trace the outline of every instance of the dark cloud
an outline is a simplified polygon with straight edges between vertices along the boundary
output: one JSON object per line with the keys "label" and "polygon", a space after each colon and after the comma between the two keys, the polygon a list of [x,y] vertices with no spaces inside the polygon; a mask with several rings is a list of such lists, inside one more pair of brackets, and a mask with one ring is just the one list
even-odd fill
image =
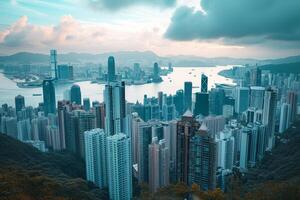
{"label": "dark cloud", "polygon": [[235,39],[240,43],[259,43],[265,40],[292,41],[300,41],[300,0],[201,0],[201,6],[206,12],[205,14],[190,7],[181,7],[176,10],[173,16],[170,24],[165,34],[165,37],[176,40],[187,40],[202,39],[206,40],[215,39],[222,39],[226,42],[232,43]]}
{"label": "dark cloud", "polygon": [[113,11],[121,9],[127,7],[135,5],[151,5],[161,7],[170,7],[175,5],[176,4],[176,0],[88,0],[89,3],[93,8],[98,9],[107,9]]}

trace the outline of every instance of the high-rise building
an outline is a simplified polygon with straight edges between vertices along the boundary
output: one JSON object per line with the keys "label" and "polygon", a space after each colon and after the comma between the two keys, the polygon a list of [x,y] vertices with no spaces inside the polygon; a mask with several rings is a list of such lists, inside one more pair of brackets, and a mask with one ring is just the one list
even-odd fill
{"label": "high-rise building", "polygon": [[287,103],[291,105],[290,120],[290,122],[294,123],[293,122],[295,121],[297,113],[297,103],[298,99],[297,96],[298,96],[296,92],[294,91],[289,91],[287,95]]}
{"label": "high-rise building", "polygon": [[157,137],[153,137],[152,142],[149,146],[149,187],[150,191],[154,193],[155,192],[161,187],[166,186],[169,184],[169,160],[170,162],[169,155],[169,150],[166,146],[166,143],[164,139],[159,141],[158,141]]}
{"label": "high-rise building", "polygon": [[107,81],[110,82],[114,82],[116,80],[115,67],[115,60],[113,56],[110,56],[108,59],[108,73],[107,78],[108,76]]}
{"label": "high-rise building", "polygon": [[109,174],[108,179],[109,193],[110,199],[119,200],[127,200],[132,198],[132,172],[131,149],[131,142],[129,137],[122,133],[118,133],[107,137],[107,160],[108,166],[107,164],[108,174]]}
{"label": "high-rise building", "polygon": [[90,111],[90,99],[88,98],[84,98],[83,101],[83,107],[85,111]]}
{"label": "high-rise building", "polygon": [[208,93],[204,93],[200,92],[202,93],[197,92],[196,94],[196,98],[194,112],[194,116],[200,115],[204,116],[208,116],[209,112],[209,95]]}
{"label": "high-rise building", "polygon": [[202,74],[201,77],[201,93],[207,93],[208,91],[208,77],[206,75]]}
{"label": "high-rise building", "polygon": [[71,103],[74,103],[78,105],[81,105],[81,90],[79,86],[80,85],[73,84],[75,85],[72,85],[70,92],[71,99]]}
{"label": "high-rise building", "polygon": [[94,183],[101,188],[107,187],[108,183],[107,178],[106,151],[106,136],[103,129],[96,128],[98,129],[93,129],[89,131],[85,131],[84,134],[85,149],[86,167],[86,174],[87,180],[92,182]]}
{"label": "high-rise building", "polygon": [[58,125],[60,137],[62,147],[60,148],[65,149],[66,147],[66,141],[67,118],[67,112],[71,111],[71,105],[70,101],[62,100],[64,101],[58,101],[57,111],[58,115]]}
{"label": "high-rise building", "polygon": [[52,148],[54,152],[55,151],[59,151],[62,150],[61,147],[62,146],[61,143],[58,127],[56,126],[49,125],[48,127],[47,125],[47,144],[48,144],[47,146]]}
{"label": "high-rise building", "polygon": [[174,102],[177,113],[177,116],[181,116],[185,111],[184,110],[184,91],[182,90],[177,90],[176,93],[173,98],[173,102]]}
{"label": "high-rise building", "polygon": [[251,86],[250,89],[250,98],[249,107],[252,107],[258,109],[263,109],[264,102],[264,98],[265,88],[263,87],[255,86]]}
{"label": "high-rise building", "polygon": [[195,135],[190,138],[189,158],[188,175],[188,182],[190,186],[195,183],[205,190],[214,190],[216,186],[216,180],[217,158],[216,144],[214,140],[210,135],[209,131],[204,122],[199,129],[195,134]]}
{"label": "high-rise building", "polygon": [[60,80],[73,80],[74,77],[73,72],[73,66],[69,65],[58,65],[57,68],[57,74],[58,76],[56,77]]}
{"label": "high-rise building", "polygon": [[89,112],[81,111],[79,114],[78,118],[79,136],[79,144],[80,154],[81,158],[85,158],[85,153],[84,132],[90,130],[94,129],[96,125],[95,120],[95,116],[94,114]]}
{"label": "high-rise building", "polygon": [[17,138],[21,141],[23,141],[30,140],[31,138],[31,127],[30,120],[28,119],[24,119],[17,122],[17,130],[18,134]]}
{"label": "high-rise building", "polygon": [[261,86],[261,77],[262,79],[261,69],[260,69],[257,67],[253,69],[250,72],[250,85],[253,86]]}
{"label": "high-rise building", "polygon": [[290,123],[291,111],[291,105],[287,103],[283,103],[281,106],[280,115],[279,132],[279,133],[283,133],[286,129],[288,129]]}
{"label": "high-rise building", "polygon": [[121,81],[123,82],[113,82],[106,85],[105,86],[104,94],[105,110],[106,115],[105,118],[105,130],[107,135],[112,135],[121,132],[123,132],[124,121],[126,113],[125,92],[125,82]]}
{"label": "high-rise building", "polygon": [[197,122],[193,117],[193,113],[189,110],[187,110],[182,117],[180,121],[178,121],[177,126],[177,145],[176,168],[176,178],[178,182],[183,182],[187,184],[188,184],[189,161],[190,159],[190,138],[193,137],[198,130],[200,126],[199,122]]}
{"label": "high-rise building", "polygon": [[155,62],[153,68],[153,82],[161,82],[162,80],[160,76],[160,68],[158,64],[158,63]]}
{"label": "high-rise building", "polygon": [[56,104],[55,89],[54,85],[53,80],[47,79],[43,81],[43,98],[44,104],[43,106],[45,115],[47,116],[49,112],[55,114],[56,110]]}
{"label": "high-rise building", "polygon": [[245,87],[236,87],[235,90],[235,112],[237,113],[241,113],[247,110],[247,109],[249,105],[249,88]]}
{"label": "high-rise building", "polygon": [[95,113],[96,119],[96,127],[102,129],[104,129],[105,125],[105,106],[102,102],[101,104],[94,105],[93,108],[93,112]]}
{"label": "high-rise building", "polygon": [[24,96],[20,95],[17,95],[15,98],[15,103],[16,113],[17,113],[23,109],[24,107],[25,109],[25,101]]}
{"label": "high-rise building", "polygon": [[223,169],[227,169],[231,170],[234,164],[234,155],[235,150],[234,147],[235,143],[234,138],[231,133],[230,129],[225,129],[219,133],[219,137],[216,140],[217,144],[218,156],[218,167],[220,167]]}
{"label": "high-rise building", "polygon": [[147,123],[140,123],[138,137],[138,179],[140,183],[144,183],[142,182],[148,183],[149,181],[149,157],[149,150],[148,145],[151,144],[152,140],[152,125],[154,125],[150,122],[145,122]]}
{"label": "high-rise building", "polygon": [[225,93],[224,89],[220,88],[212,88],[209,94],[209,104],[210,114],[217,115],[222,115],[223,108],[225,97]]}
{"label": "high-rise building", "polygon": [[239,164],[240,162],[240,168],[245,169],[249,168],[248,167],[249,149],[249,142],[251,133],[251,129],[248,128],[248,127],[244,127],[241,133],[241,137],[240,154],[240,159]]}
{"label": "high-rise building", "polygon": [[268,140],[268,148],[271,149],[272,149],[275,144],[275,135],[274,137],[275,129],[276,114],[277,100],[277,91],[271,88],[267,88],[265,92],[264,99],[263,116],[262,123],[265,125],[267,125]]}
{"label": "high-rise building", "polygon": [[51,79],[57,79],[58,75],[57,77],[57,51],[55,50],[50,50],[50,59],[51,75]]}
{"label": "high-rise building", "polygon": [[192,108],[192,82],[184,82],[184,99],[185,111],[189,109],[190,111]]}

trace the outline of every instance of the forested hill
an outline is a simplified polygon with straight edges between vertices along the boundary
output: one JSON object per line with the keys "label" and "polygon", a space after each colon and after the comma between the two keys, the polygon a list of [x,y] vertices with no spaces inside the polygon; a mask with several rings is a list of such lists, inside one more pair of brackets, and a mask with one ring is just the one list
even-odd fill
{"label": "forested hill", "polygon": [[2,134],[0,134],[0,199],[12,200],[25,199],[72,199],[76,200],[83,199],[107,199],[107,192],[99,189],[92,184],[84,180],[85,169],[84,162],[67,153],[43,153],[32,147],[19,141]]}

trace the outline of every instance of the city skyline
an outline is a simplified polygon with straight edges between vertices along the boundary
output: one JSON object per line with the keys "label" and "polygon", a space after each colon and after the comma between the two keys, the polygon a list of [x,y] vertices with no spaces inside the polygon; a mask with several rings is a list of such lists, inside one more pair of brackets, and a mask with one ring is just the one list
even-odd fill
{"label": "city skyline", "polygon": [[[298,10],[300,6],[299,2],[289,0],[284,2],[277,0],[268,5],[256,0],[250,3],[244,2],[238,5],[229,0],[222,9],[223,2],[216,0],[210,3],[206,0],[193,0],[188,2],[181,0],[147,1],[124,1],[124,2],[100,0],[96,1],[82,0],[71,1],[63,0],[59,2],[47,1],[41,1],[5,0],[0,3],[2,19],[6,19],[0,24],[0,54],[5,55],[23,51],[29,51],[47,53],[51,47],[61,52],[76,52],[97,53],[123,51],[152,51],[161,56],[174,55],[189,55],[211,57],[258,58],[260,59],[286,57],[300,54],[299,43],[300,39],[299,28],[300,27]],[[251,19],[254,17],[261,17],[261,20]],[[13,14],[8,10],[15,10]]]}

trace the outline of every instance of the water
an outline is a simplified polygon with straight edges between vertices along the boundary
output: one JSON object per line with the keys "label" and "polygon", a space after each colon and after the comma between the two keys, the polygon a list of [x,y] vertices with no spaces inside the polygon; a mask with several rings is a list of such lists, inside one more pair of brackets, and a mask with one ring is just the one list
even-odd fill
{"label": "water", "polygon": [[[216,67],[174,67],[174,71],[167,76],[162,77],[164,82],[158,83],[153,83],[142,85],[136,85],[126,86],[126,100],[130,102],[134,102],[138,101],[142,102],[144,94],[146,94],[150,97],[153,96],[157,96],[158,91],[161,91],[167,94],[175,94],[178,89],[183,89],[185,81],[191,81],[197,88],[193,88],[193,92],[200,91],[200,78],[202,73],[208,76],[208,88],[211,89],[216,83],[233,84],[233,80],[223,77],[217,74],[222,70],[232,68],[232,66],[220,66]],[[42,88],[18,88],[16,83],[7,78],[0,72],[0,104],[7,103],[12,106],[14,106],[14,99],[16,95],[20,94],[25,97],[25,102],[26,106],[30,105],[36,107],[38,103],[43,101],[41,96],[32,96],[32,94],[42,94]],[[81,87],[82,98],[88,97],[92,101],[98,100],[96,101],[103,102],[103,96],[104,84],[91,84],[89,80],[84,82],[80,82],[76,83]],[[63,99],[63,92],[71,87],[71,84],[65,84],[56,86],[56,99],[59,100]]]}

